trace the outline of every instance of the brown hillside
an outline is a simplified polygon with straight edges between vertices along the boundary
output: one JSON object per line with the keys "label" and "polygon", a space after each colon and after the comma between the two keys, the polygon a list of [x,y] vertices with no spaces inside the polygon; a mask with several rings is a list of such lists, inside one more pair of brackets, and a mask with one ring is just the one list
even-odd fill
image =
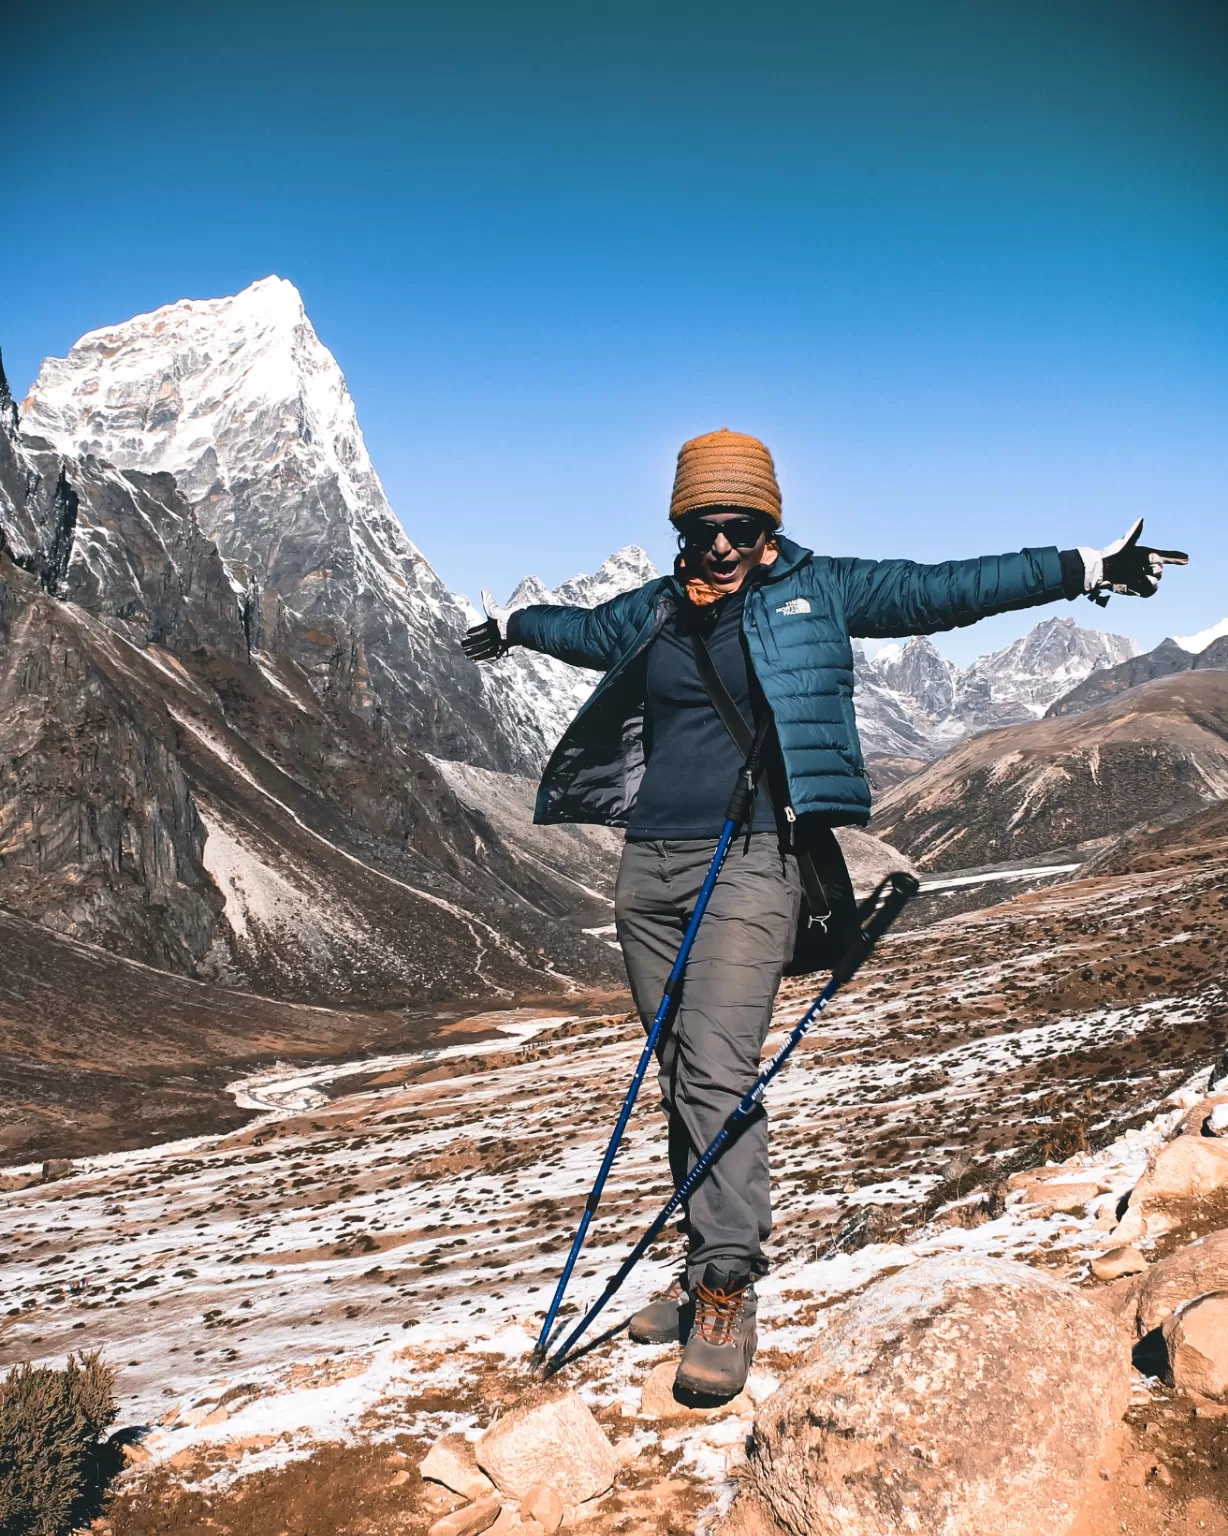
{"label": "brown hillside", "polygon": [[1228,795],[1228,671],[1206,670],[1156,680],[1086,713],[989,732],[961,744],[947,756],[894,788],[879,804],[872,829],[928,870],[967,868],[1039,856],[1094,839],[1120,835],[1143,823],[1168,821],[1193,814]]}

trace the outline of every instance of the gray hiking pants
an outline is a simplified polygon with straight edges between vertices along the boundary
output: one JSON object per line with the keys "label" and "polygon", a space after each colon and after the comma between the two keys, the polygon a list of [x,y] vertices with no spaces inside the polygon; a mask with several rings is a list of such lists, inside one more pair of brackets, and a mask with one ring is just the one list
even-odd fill
{"label": "gray hiking pants", "polygon": [[[755,1079],[784,965],[791,951],[802,897],[796,859],[783,853],[774,831],[736,840],[730,850],[693,947],[672,1025],[663,1034],[657,1051],[662,1107],[667,1115],[670,1170],[677,1187]],[[715,848],[715,840],[656,840],[625,843],[614,899],[617,931],[638,1013],[649,1029]],[[709,1264],[758,1276],[767,1271],[762,1245],[771,1232],[767,1116],[761,1105],[734,1142],[730,1143],[689,1202],[683,1225],[689,1239],[688,1274],[692,1284]]]}

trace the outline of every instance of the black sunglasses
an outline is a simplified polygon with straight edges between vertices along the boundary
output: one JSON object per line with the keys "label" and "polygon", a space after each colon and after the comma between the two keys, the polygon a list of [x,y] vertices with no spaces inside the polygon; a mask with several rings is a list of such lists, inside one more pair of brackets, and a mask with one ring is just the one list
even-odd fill
{"label": "black sunglasses", "polygon": [[743,549],[753,548],[766,530],[766,525],[761,519],[753,517],[736,517],[719,523],[698,518],[684,526],[684,536],[687,544],[700,550],[706,551],[712,548],[718,535],[723,535],[732,547]]}

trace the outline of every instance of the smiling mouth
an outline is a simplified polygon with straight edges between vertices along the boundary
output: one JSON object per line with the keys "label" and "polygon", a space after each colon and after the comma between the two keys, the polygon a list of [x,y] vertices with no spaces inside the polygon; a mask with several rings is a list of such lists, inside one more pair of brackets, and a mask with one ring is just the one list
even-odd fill
{"label": "smiling mouth", "polygon": [[712,562],[710,566],[710,576],[717,581],[728,581],[736,575],[739,567],[739,561],[735,556],[726,559]]}

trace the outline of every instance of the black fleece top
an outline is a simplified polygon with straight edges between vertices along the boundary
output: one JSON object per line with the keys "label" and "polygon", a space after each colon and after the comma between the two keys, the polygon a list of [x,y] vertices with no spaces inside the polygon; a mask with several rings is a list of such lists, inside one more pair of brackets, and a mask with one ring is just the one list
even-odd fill
{"label": "black fleece top", "polygon": [[[644,736],[647,764],[627,829],[627,840],[717,838],[723,829],[727,804],[744,761],[710,700],[696,666],[687,623],[699,623],[717,671],[749,727],[753,724],[749,664],[741,629],[746,583],[735,592],[707,607],[669,616],[649,648]],[[773,812],[761,786],[757,796],[751,828],[756,832],[776,831]]]}

